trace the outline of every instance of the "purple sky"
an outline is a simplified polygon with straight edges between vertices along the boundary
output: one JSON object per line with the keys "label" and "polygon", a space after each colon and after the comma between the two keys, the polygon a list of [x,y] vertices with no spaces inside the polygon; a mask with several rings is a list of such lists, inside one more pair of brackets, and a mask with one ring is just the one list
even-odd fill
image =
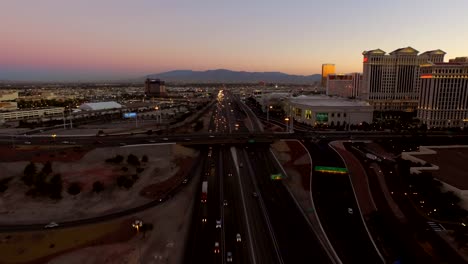
{"label": "purple sky", "polygon": [[286,73],[307,75],[321,72],[321,63],[334,63],[339,73],[362,71],[362,51],[377,48],[390,52],[401,47],[411,46],[421,52],[439,48],[447,52],[446,59],[458,56],[468,56],[468,33],[466,35],[468,0],[433,1],[429,0],[371,0],[286,1],[266,0],[241,0],[231,1],[209,0],[145,0],[5,0],[0,3],[0,79],[21,80],[87,80],[120,79],[138,77],[148,74],[178,69],[203,70],[221,68],[250,71],[281,71]]}

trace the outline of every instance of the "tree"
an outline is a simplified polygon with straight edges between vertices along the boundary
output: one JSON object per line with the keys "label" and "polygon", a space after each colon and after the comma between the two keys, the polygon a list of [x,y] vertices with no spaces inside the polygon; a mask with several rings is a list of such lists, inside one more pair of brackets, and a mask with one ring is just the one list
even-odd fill
{"label": "tree", "polygon": [[25,167],[24,171],[24,175],[22,178],[23,182],[27,185],[29,186],[33,185],[34,181],[34,176],[36,173],[36,165],[32,162],[31,162]]}
{"label": "tree", "polygon": [[139,161],[138,157],[132,154],[129,154],[127,158],[127,163],[135,167],[139,166],[140,165],[140,161]]}
{"label": "tree", "polygon": [[142,158],[142,162],[146,162],[144,163],[148,162],[148,158],[147,155],[143,155]]}
{"label": "tree", "polygon": [[102,183],[99,181],[95,181],[93,184],[93,192],[98,193],[99,193],[104,190],[104,186],[103,183]]}
{"label": "tree", "polygon": [[80,193],[81,191],[81,184],[80,186],[79,182],[73,182],[73,184],[72,182],[68,188],[68,193],[71,195],[76,195]]}
{"label": "tree", "polygon": [[44,165],[42,169],[42,173],[46,174],[44,175],[50,175],[48,174],[52,173],[52,165],[50,161],[47,161]]}
{"label": "tree", "polygon": [[62,192],[63,186],[62,179],[60,174],[55,174],[51,179],[49,183],[50,198],[54,199],[58,199],[57,200],[62,198]]}
{"label": "tree", "polygon": [[116,180],[117,182],[117,186],[119,187],[123,187],[126,179],[126,177],[122,175],[123,176],[119,176]]}

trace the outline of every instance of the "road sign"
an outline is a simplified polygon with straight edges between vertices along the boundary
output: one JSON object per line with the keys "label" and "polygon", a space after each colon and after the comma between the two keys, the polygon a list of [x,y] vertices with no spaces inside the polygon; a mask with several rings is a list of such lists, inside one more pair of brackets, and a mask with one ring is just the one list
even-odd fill
{"label": "road sign", "polygon": [[136,118],[137,114],[135,112],[131,112],[129,113],[124,113],[123,117],[126,118]]}

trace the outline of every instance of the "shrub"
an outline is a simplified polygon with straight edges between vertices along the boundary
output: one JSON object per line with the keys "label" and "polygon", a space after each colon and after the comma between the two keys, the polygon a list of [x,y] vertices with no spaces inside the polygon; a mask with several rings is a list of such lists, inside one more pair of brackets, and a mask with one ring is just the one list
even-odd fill
{"label": "shrub", "polygon": [[128,168],[126,167],[122,167],[121,169],[122,171],[127,172],[128,170]]}
{"label": "shrub", "polygon": [[81,191],[81,187],[79,183],[77,182],[73,182],[73,184],[72,182],[68,188],[68,193],[71,195],[76,195],[80,193]]}
{"label": "shrub", "polygon": [[93,187],[92,191],[96,193],[99,193],[104,190],[104,186],[103,183],[100,182],[100,181],[96,181],[93,183]]}
{"label": "shrub", "polygon": [[50,198],[55,199],[61,199],[62,197],[61,193],[62,193],[63,186],[62,179],[60,174],[55,174],[51,179],[49,183],[49,188]]}
{"label": "shrub", "polygon": [[142,158],[142,162],[146,162],[144,163],[148,162],[148,158],[147,155],[143,155]]}
{"label": "shrub", "polygon": [[34,163],[32,162],[31,162],[25,167],[23,175],[24,173],[24,175],[22,178],[23,181],[26,185],[31,186],[34,182],[34,176],[36,173],[36,167]]}
{"label": "shrub", "polygon": [[50,161],[47,161],[44,165],[41,172],[45,174],[46,175],[50,175],[48,174],[52,173],[52,165]]}
{"label": "shrub", "polygon": [[129,154],[127,158],[127,163],[131,165],[136,167],[140,165],[140,161],[139,161],[138,157],[132,154]]}
{"label": "shrub", "polygon": [[131,176],[133,181],[137,181],[139,178],[140,177],[136,174],[135,174]]}
{"label": "shrub", "polygon": [[118,164],[122,162],[124,159],[125,158],[121,155],[117,155],[113,158],[106,159],[106,162],[110,163],[114,163]]}
{"label": "shrub", "polygon": [[144,168],[137,168],[136,172],[139,173],[143,172],[144,170]]}

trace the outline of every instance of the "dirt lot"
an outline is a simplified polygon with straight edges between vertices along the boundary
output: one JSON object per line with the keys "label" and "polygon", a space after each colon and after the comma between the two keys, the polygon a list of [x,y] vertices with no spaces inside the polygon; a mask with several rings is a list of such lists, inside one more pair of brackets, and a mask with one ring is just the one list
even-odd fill
{"label": "dirt lot", "polygon": [[2,233],[0,236],[0,263],[4,264],[13,263],[44,263],[49,260],[58,255],[75,250],[96,245],[103,245],[127,241],[133,237],[136,233],[131,226],[131,219],[129,219],[79,227],[71,228],[42,231],[19,233]]}
{"label": "dirt lot", "polygon": [[[186,173],[190,164],[198,154],[196,150],[176,145],[163,145],[159,146],[85,149],[77,151],[77,149],[17,150],[14,155],[10,155],[11,162],[0,162],[0,180],[9,177],[14,177],[8,184],[8,188],[2,195],[2,201],[0,205],[0,224],[17,224],[42,223],[53,221],[57,222],[95,216],[120,210],[142,204],[156,197],[141,195],[141,191],[149,186],[161,190],[166,187],[171,188],[170,184],[180,184],[175,180],[170,180],[174,175],[178,179],[183,179],[182,172]],[[63,180],[62,200],[57,201],[53,200],[47,197],[33,197],[24,195],[29,189],[21,179],[23,171],[29,160],[36,162],[37,169],[42,170],[43,162],[51,161],[53,174],[60,173]],[[122,175],[138,175],[138,178],[129,190],[117,186],[116,178]],[[125,161],[129,154],[135,155],[141,160],[143,155],[148,156],[148,162],[141,162],[142,172],[137,173],[137,169]],[[67,193],[67,189],[71,182],[79,182],[82,189],[80,194],[74,196]],[[105,159],[111,158],[117,155],[122,155],[126,159],[120,164],[105,163]],[[92,184],[98,180],[103,183],[105,189],[99,194],[92,192]],[[5,161],[9,153],[0,150],[0,160]],[[122,171],[123,167],[127,167],[127,171]]]}

